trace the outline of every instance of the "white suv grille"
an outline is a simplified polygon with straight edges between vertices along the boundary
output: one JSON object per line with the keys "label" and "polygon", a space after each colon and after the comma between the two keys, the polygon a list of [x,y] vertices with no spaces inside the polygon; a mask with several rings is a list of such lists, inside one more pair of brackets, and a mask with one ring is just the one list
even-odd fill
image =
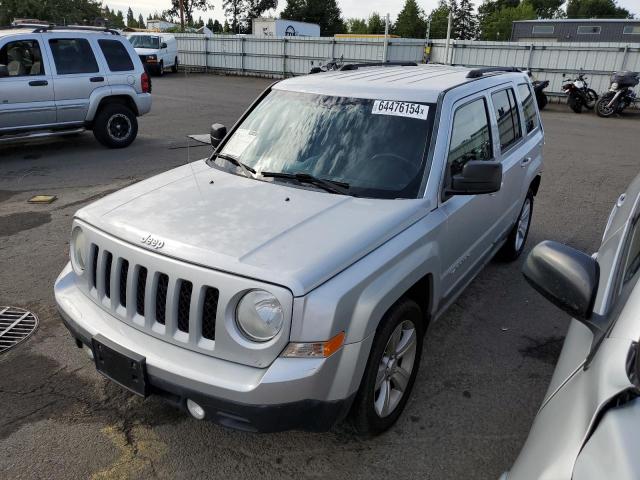
{"label": "white suv grille", "polygon": [[205,284],[195,289],[191,280],[177,277],[172,279],[166,272],[150,270],[147,266],[134,263],[128,259],[92,244],[90,249],[89,268],[89,291],[118,317],[122,317],[153,333],[189,344],[199,344],[201,339],[215,341],[215,330],[219,293],[217,288]]}

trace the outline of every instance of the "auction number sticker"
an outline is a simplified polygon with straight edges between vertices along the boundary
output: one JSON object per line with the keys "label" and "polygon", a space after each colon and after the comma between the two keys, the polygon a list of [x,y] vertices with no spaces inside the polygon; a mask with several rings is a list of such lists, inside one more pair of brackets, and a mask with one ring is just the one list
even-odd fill
{"label": "auction number sticker", "polygon": [[373,107],[372,114],[377,115],[388,115],[406,117],[424,120],[428,118],[429,107],[418,103],[403,102],[399,101],[375,100]]}

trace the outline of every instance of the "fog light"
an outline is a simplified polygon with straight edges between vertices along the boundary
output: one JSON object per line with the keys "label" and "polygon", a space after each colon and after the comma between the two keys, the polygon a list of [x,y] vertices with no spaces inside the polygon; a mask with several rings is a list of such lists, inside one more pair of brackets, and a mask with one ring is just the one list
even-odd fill
{"label": "fog light", "polygon": [[198,404],[192,400],[191,399],[187,399],[187,408],[190,414],[195,418],[199,420],[203,420],[205,416],[205,412],[203,408]]}
{"label": "fog light", "polygon": [[94,358],[94,356],[93,352],[91,348],[85,345],[83,345],[83,349],[91,360],[95,359]]}

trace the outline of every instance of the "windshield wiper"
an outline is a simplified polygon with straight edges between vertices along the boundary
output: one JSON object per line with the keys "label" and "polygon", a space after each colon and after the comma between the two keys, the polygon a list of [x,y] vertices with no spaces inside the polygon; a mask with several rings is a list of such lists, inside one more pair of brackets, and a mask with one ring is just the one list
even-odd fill
{"label": "windshield wiper", "polygon": [[236,158],[222,153],[214,154],[215,158],[220,158],[229,162],[241,168],[245,176],[249,178],[254,178],[252,174],[256,174],[256,170],[249,166],[241,162]]}
{"label": "windshield wiper", "polygon": [[296,180],[300,183],[307,183],[321,188],[328,192],[341,194],[344,195],[349,195],[349,184],[347,183],[337,181],[318,178],[310,174],[301,172],[297,173],[273,172],[260,172],[263,177],[290,179]]}

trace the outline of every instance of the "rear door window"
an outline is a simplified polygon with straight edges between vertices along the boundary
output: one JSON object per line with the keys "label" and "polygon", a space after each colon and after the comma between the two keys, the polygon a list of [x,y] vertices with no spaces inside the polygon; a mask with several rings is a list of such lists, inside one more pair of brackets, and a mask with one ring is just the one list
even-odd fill
{"label": "rear door window", "polygon": [[499,91],[492,94],[492,101],[498,126],[500,141],[501,151],[505,151],[522,137],[520,122],[520,118],[513,89],[509,88],[504,90]]}
{"label": "rear door window", "polygon": [[99,72],[99,68],[90,44],[87,39],[61,38],[59,39],[50,39],[49,42],[53,57],[56,66],[56,70],[59,75],[74,74],[82,74]]}
{"label": "rear door window", "polygon": [[522,104],[525,121],[525,126],[527,134],[531,132],[537,128],[539,123],[536,109],[534,103],[534,97],[528,84],[519,84],[518,89],[519,95],[522,100]]}
{"label": "rear door window", "polygon": [[98,40],[98,43],[107,62],[110,71],[115,72],[130,71],[134,70],[134,65],[126,48],[120,41],[114,40]]}
{"label": "rear door window", "polygon": [[10,77],[44,75],[45,72],[40,47],[37,40],[20,40],[7,43],[0,50],[0,64],[6,66]]}

